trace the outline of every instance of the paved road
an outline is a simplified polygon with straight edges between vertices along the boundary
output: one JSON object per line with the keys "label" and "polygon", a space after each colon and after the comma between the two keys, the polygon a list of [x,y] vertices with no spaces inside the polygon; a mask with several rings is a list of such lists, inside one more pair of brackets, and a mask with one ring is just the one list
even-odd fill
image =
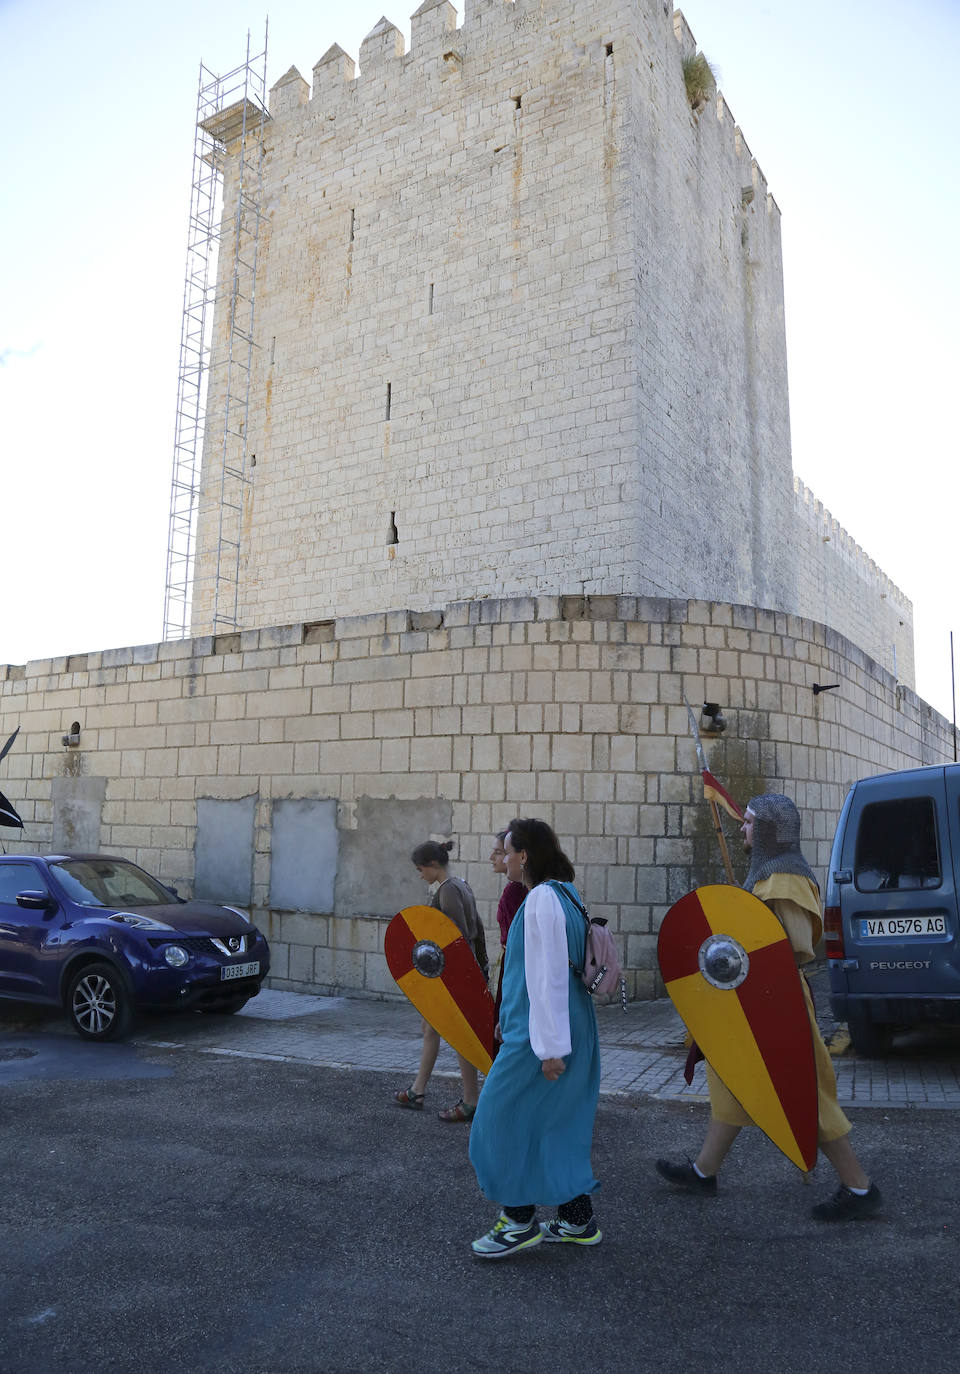
{"label": "paved road", "polygon": [[[949,1110],[853,1108],[857,1146],[889,1199],[883,1220],[831,1229],[808,1219],[809,1205],[833,1190],[825,1165],[810,1188],[756,1131],[742,1135],[715,1200],[691,1199],[668,1190],[651,1171],[655,1156],[695,1148],[707,1119],[703,1103],[620,1089],[602,1098],[595,1149],[604,1242],[593,1251],[550,1246],[497,1265],[472,1260],[467,1242],[489,1226],[494,1210],[479,1196],[466,1156],[468,1130],[394,1108],[390,1096],[412,1066],[418,1035],[407,1008],[270,994],[236,1019],[189,1017],[149,1024],[134,1041],[115,1046],[84,1046],[57,1019],[37,1014],[0,1022],[0,1162],[5,1189],[0,1225],[0,1372],[6,1374],[80,1374],[80,1370],[216,1374],[358,1374],[362,1371],[621,1371],[847,1371],[900,1374],[908,1363],[952,1366],[956,1357],[956,1243],[960,1217],[952,1168],[955,1125]],[[615,1022],[624,1055],[682,1058],[667,1008]],[[918,1062],[945,1071],[954,1061],[941,1046]],[[350,1053],[350,1069],[316,1063],[318,1041],[328,1057]],[[454,1085],[439,1083],[434,1105],[442,1105]]]}

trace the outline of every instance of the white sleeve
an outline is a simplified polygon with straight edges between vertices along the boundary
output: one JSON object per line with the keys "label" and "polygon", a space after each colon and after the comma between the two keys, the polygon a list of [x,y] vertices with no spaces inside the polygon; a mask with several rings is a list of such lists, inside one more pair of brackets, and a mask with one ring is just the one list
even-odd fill
{"label": "white sleeve", "polygon": [[564,1057],[571,1052],[569,1013],[569,969],[565,914],[558,897],[548,885],[540,884],[528,893],[524,909],[524,952],[526,985],[530,1004],[529,1037],[533,1053],[541,1060]]}

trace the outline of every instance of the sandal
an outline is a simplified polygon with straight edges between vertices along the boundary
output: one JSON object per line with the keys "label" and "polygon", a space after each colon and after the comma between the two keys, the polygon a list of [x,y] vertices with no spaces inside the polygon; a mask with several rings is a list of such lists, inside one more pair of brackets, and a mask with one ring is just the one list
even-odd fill
{"label": "sandal", "polygon": [[412,1087],[395,1092],[394,1101],[396,1105],[414,1110],[423,1110],[425,1096],[424,1092],[419,1094],[413,1091]]}
{"label": "sandal", "polygon": [[438,1120],[449,1123],[462,1123],[471,1121],[476,1111],[476,1104],[468,1105],[461,1099],[453,1106],[438,1113]]}

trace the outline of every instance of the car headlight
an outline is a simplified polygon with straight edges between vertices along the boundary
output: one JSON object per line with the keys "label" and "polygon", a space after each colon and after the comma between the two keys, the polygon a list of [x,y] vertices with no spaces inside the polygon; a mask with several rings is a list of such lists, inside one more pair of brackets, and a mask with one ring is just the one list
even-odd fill
{"label": "car headlight", "polygon": [[130,913],[121,911],[111,915],[108,919],[119,924],[123,924],[138,929],[156,931],[173,931],[174,927],[141,913]]}
{"label": "car headlight", "polygon": [[175,944],[164,947],[164,957],[169,966],[176,968],[180,968],[187,964],[189,960],[189,954],[184,948]]}

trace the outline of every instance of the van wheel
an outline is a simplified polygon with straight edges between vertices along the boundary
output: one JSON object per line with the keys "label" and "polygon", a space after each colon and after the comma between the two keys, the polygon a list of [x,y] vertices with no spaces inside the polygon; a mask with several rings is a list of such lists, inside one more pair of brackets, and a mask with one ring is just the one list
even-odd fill
{"label": "van wheel", "polygon": [[873,1022],[868,1011],[850,1008],[847,1021],[851,1042],[857,1054],[867,1058],[884,1057],[892,1048],[894,1031],[891,1025]]}

